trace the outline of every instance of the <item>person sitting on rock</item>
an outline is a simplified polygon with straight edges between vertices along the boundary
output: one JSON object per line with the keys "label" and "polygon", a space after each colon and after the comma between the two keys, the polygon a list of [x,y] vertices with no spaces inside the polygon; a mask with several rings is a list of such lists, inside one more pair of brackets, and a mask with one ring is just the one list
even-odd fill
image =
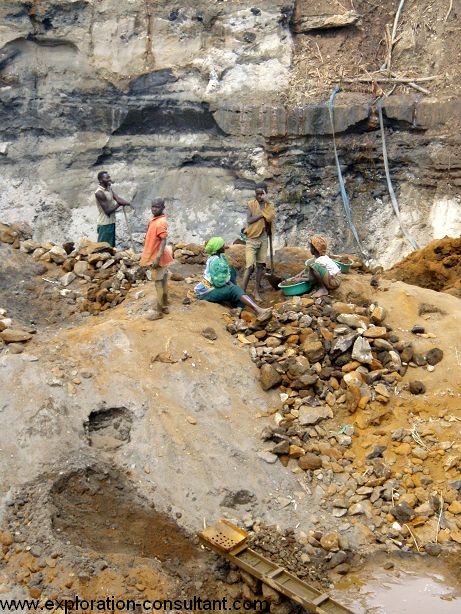
{"label": "person sitting on rock", "polygon": [[307,265],[320,287],[313,295],[315,297],[326,296],[332,290],[339,288],[341,281],[341,271],[338,265],[326,254],[327,250],[327,241],[322,235],[314,235],[310,240],[310,250],[315,259],[315,261]]}
{"label": "person sitting on rock", "polygon": [[157,296],[157,310],[147,319],[154,320],[162,318],[164,313],[169,313],[168,302],[168,267],[173,261],[171,250],[167,245],[168,231],[167,220],[164,213],[165,205],[164,199],[160,198],[153,198],[151,205],[151,211],[153,216],[150,221],[147,230],[143,252],[140,261],[140,266],[151,267],[152,271],[152,276],[155,281],[156,292]]}
{"label": "person sitting on rock", "polygon": [[194,289],[196,295],[199,299],[217,303],[228,303],[233,307],[240,307],[247,306],[256,313],[258,322],[263,322],[269,320],[272,314],[272,308],[264,309],[258,305],[235,283],[237,274],[234,268],[230,266],[224,253],[225,247],[225,242],[223,238],[219,237],[212,237],[206,245],[205,250],[210,256],[207,261],[202,282],[196,285]]}
{"label": "person sitting on rock", "polygon": [[310,260],[306,261],[306,268],[292,279],[301,281],[305,280],[310,282],[314,278],[320,287],[312,296],[319,297],[328,295],[329,291],[339,288],[341,281],[341,272],[339,267],[330,257],[326,255],[327,249],[327,241],[322,235],[314,235],[310,240],[309,248],[314,258]]}

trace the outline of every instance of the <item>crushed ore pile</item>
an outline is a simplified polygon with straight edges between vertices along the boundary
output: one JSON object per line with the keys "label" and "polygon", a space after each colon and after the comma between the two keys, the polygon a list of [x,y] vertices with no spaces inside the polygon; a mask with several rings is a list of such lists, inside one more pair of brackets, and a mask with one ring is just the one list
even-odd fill
{"label": "crushed ore pile", "polygon": [[[325,501],[335,518],[360,524],[366,540],[405,549],[415,548],[415,528],[428,529],[423,540],[426,551],[432,554],[440,552],[440,543],[461,542],[461,491],[459,443],[452,441],[440,441],[433,427],[425,424],[418,432],[400,427],[383,439],[383,445],[375,445],[365,457],[364,466],[357,462],[354,444],[362,429],[378,427],[402,400],[398,398],[402,390],[418,396],[426,391],[425,385],[416,379],[406,383],[401,381],[408,369],[424,368],[431,372],[443,358],[443,351],[435,347],[423,354],[416,351],[411,342],[402,342],[385,322],[386,311],[377,304],[357,304],[295,297],[274,307],[272,320],[262,327],[246,312],[228,321],[227,328],[243,345],[249,345],[251,358],[260,369],[260,384],[266,390],[276,387],[280,390],[280,404],[267,412],[274,417],[274,424],[266,426],[262,431],[263,449],[257,454],[266,463],[280,462],[293,472],[303,475],[308,479],[310,489],[322,486]],[[398,472],[387,460],[387,452],[409,458],[408,474]],[[321,541],[326,531],[311,531],[304,539],[314,548],[325,548]],[[429,466],[433,462],[443,465],[443,485],[432,478]],[[344,552],[333,561],[338,566],[346,562],[347,554],[337,541],[330,552]],[[412,331],[415,337],[432,338],[422,327],[415,326]],[[438,518],[443,521],[437,529]]]}
{"label": "crushed ore pile", "polygon": [[346,574],[350,569],[349,561],[353,560],[353,554],[347,538],[334,531],[312,531],[310,535],[301,532],[297,534],[294,529],[277,530],[274,526],[260,526],[251,536],[249,542],[250,547],[307,582],[326,587],[329,583],[328,571],[334,569],[335,573]]}
{"label": "crushed ore pile", "polygon": [[[56,292],[70,304],[75,304],[80,312],[95,314],[102,312],[123,302],[131,288],[141,285],[144,281],[152,279],[150,270],[139,265],[139,255],[135,255],[130,251],[119,251],[105,243],[96,243],[83,238],[78,246],[71,242],[59,245],[52,242],[40,243],[32,240],[32,230],[25,224],[0,224],[0,241],[31,256],[38,263],[58,266],[63,271],[59,277],[46,280],[56,285]],[[175,260],[182,264],[205,264],[207,256],[201,245],[180,243],[172,247]],[[18,337],[26,337],[31,331],[25,330],[15,335],[15,341],[27,341]]]}
{"label": "crushed ore pile", "polygon": [[71,303],[77,305],[79,311],[95,314],[115,306],[124,301],[130,289],[149,278],[151,273],[139,265],[139,257],[127,251],[118,251],[106,243],[95,243],[83,238],[78,247],[71,242],[58,245],[51,242],[39,243],[31,239],[32,233],[25,230],[23,226],[0,224],[0,242],[7,243],[13,247],[31,256],[33,260],[41,263],[58,266],[62,273],[55,279],[45,280],[56,285],[56,293]]}
{"label": "crushed ore pile", "polygon": [[[289,422],[296,420],[300,426],[313,427],[323,419],[333,417],[332,406],[346,405],[350,412],[365,408],[371,403],[387,404],[392,396],[393,387],[400,382],[409,367],[434,366],[443,359],[443,351],[435,347],[425,355],[416,354],[411,343],[401,341],[384,322],[386,313],[383,308],[374,304],[364,306],[339,302],[316,302],[311,298],[295,298],[276,306],[272,320],[262,329],[255,324],[253,317],[246,313],[228,325],[227,329],[244,343],[253,345],[250,351],[252,359],[260,369],[260,381],[264,391],[277,386],[282,386],[283,404],[280,421]],[[414,333],[427,336],[423,329],[415,328]]]}

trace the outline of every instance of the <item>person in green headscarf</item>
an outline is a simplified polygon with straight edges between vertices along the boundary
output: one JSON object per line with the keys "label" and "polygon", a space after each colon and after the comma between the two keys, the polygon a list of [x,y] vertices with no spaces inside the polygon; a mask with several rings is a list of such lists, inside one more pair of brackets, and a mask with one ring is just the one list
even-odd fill
{"label": "person in green headscarf", "polygon": [[218,253],[224,246],[225,248],[225,242],[223,238],[221,237],[212,237],[207,243],[205,247],[205,252],[211,256]]}
{"label": "person in green headscarf", "polygon": [[236,283],[236,272],[234,268],[230,266],[224,253],[225,249],[225,240],[221,237],[212,237],[207,243],[205,249],[206,253],[210,256],[207,261],[202,281],[195,286],[194,290],[197,297],[201,299],[216,303],[228,303],[233,307],[238,307],[249,306],[257,315],[257,321],[262,322],[267,321],[272,316],[272,308],[265,309],[256,304]]}

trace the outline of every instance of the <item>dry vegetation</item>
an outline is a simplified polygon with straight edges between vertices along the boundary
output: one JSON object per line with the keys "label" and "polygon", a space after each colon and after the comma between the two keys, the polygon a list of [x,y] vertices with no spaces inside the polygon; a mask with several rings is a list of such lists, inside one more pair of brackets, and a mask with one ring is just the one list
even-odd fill
{"label": "dry vegetation", "polygon": [[[353,93],[381,93],[379,86],[373,88],[373,83],[355,81],[361,79],[376,80],[387,95],[394,92],[401,94],[422,91],[407,84],[390,82],[382,79],[414,79],[426,94],[449,96],[459,92],[457,81],[460,55],[458,16],[453,1],[417,0],[406,0],[396,21],[400,0],[346,0],[331,4],[331,12],[341,13],[352,9],[362,16],[360,25],[349,27],[314,31],[296,36],[290,84],[286,94],[286,102],[293,104],[326,99],[337,83],[345,91]],[[389,40],[394,32],[392,48],[391,69],[387,70],[386,61],[389,55]],[[428,79],[422,82],[417,80]]]}

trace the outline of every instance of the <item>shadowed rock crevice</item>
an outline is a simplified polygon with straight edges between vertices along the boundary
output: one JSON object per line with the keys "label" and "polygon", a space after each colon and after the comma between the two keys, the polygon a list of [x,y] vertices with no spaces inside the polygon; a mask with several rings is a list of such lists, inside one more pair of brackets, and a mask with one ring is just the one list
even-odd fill
{"label": "shadowed rock crevice", "polygon": [[216,134],[223,134],[215,120],[207,104],[189,103],[180,105],[173,101],[160,102],[142,108],[130,109],[119,127],[113,134],[118,135],[153,134],[160,133],[197,132],[212,132]]}
{"label": "shadowed rock crevice", "polygon": [[91,412],[84,426],[89,440],[90,446],[106,450],[115,449],[130,441],[130,433],[132,426],[133,418],[129,410],[124,407],[98,410]]}
{"label": "shadowed rock crevice", "polygon": [[[7,53],[12,53],[16,52],[16,56],[20,53],[27,55],[28,54],[33,54],[34,50],[32,46],[36,46],[40,48],[55,49],[57,53],[62,53],[64,49],[78,53],[78,47],[72,42],[68,40],[48,37],[46,38],[41,38],[30,33],[27,37],[20,37],[9,42],[3,47],[2,52]],[[33,69],[33,65],[29,68]]]}
{"label": "shadowed rock crevice", "polygon": [[130,84],[129,94],[134,95],[147,95],[151,94],[153,88],[159,88],[171,83],[177,82],[178,78],[173,73],[171,69],[162,69],[141,76],[133,80]]}

